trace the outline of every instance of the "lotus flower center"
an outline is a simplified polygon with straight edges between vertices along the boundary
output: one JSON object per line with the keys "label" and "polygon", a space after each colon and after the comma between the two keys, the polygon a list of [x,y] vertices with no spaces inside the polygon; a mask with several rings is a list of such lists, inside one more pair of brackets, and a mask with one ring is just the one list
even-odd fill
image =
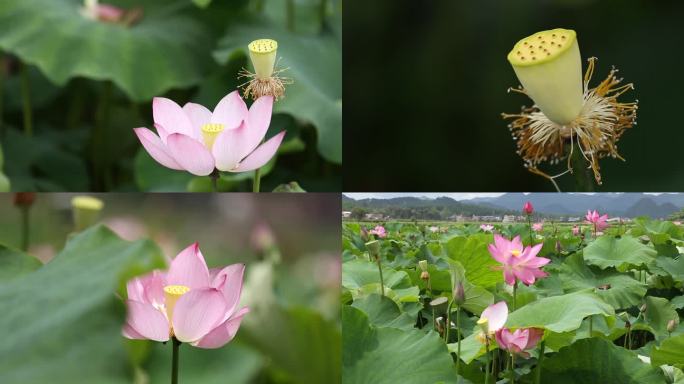
{"label": "lotus flower center", "polygon": [[256,75],[257,78],[262,80],[270,78],[273,73],[273,71],[275,64],[278,45],[276,41],[271,39],[259,39],[251,42],[248,46],[250,58],[255,69]]}
{"label": "lotus flower center", "polygon": [[181,285],[169,285],[164,287],[165,303],[167,317],[170,325],[172,323],[173,315],[173,311],[176,303],[181,296],[190,291],[189,287]]}
{"label": "lotus flower center", "polygon": [[489,327],[488,320],[486,317],[482,317],[477,321],[477,325],[482,329],[485,334],[488,334],[489,332]]}
{"label": "lotus flower center", "polygon": [[511,253],[514,257],[519,257],[521,253],[521,250],[515,249],[516,250],[512,250]]}
{"label": "lotus flower center", "polygon": [[224,130],[224,125],[219,123],[209,123],[202,126],[201,130],[205,145],[209,150],[211,150],[215,141],[216,137]]}

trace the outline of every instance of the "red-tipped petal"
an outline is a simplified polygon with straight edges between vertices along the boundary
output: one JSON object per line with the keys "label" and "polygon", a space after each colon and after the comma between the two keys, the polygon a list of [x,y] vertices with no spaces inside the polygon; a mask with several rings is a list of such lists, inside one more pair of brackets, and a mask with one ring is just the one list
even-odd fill
{"label": "red-tipped petal", "polygon": [[205,288],[210,286],[210,275],[204,258],[199,248],[198,243],[194,243],[182,250],[172,261],[166,277],[166,285],[182,285],[194,289]]}

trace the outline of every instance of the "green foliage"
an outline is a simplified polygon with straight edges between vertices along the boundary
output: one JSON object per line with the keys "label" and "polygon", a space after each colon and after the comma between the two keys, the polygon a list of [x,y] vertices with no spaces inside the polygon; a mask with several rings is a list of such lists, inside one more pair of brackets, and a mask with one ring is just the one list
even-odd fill
{"label": "green foliage", "polygon": [[654,348],[651,354],[651,362],[653,366],[659,366],[664,364],[671,365],[684,370],[684,334],[680,334],[666,339],[658,346]]}
{"label": "green foliage", "polygon": [[652,264],[657,253],[654,248],[641,243],[638,239],[628,236],[617,238],[609,236],[602,236],[589,244],[584,250],[584,259],[588,264],[595,265],[602,269],[610,267],[615,267],[618,271],[623,272],[633,268],[642,268],[647,265]]}
{"label": "green foliage", "polygon": [[0,244],[0,283],[15,279],[34,271],[42,266],[42,263],[36,258],[17,250]]}

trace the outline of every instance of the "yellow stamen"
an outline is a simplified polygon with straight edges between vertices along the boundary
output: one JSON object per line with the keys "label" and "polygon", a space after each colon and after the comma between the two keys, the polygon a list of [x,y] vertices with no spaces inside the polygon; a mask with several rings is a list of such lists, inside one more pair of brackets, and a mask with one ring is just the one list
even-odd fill
{"label": "yellow stamen", "polygon": [[522,251],[515,249],[517,250],[512,250],[511,253],[514,257],[516,257],[520,256],[521,252]]}
{"label": "yellow stamen", "polygon": [[274,69],[278,44],[275,40],[269,39],[259,39],[253,41],[248,45],[250,58],[255,70],[257,79],[263,80],[271,77]]}
{"label": "yellow stamen", "polygon": [[181,285],[170,285],[164,287],[165,303],[166,311],[169,322],[171,324],[173,317],[173,311],[176,303],[181,296],[190,291],[189,287]]}
{"label": "yellow stamen", "polygon": [[201,130],[205,145],[209,150],[211,150],[215,141],[216,137],[224,130],[224,125],[219,123],[209,123],[204,125],[203,125]]}

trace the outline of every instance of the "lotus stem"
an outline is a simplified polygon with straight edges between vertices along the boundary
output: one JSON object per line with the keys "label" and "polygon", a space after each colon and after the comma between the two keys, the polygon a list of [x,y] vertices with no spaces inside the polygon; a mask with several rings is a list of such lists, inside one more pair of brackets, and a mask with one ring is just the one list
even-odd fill
{"label": "lotus stem", "polygon": [[515,383],[515,370],[514,372],[515,364],[515,354],[511,352],[511,360],[510,379],[510,383],[513,384]]}
{"label": "lotus stem", "polygon": [[445,342],[447,343],[449,342],[451,318],[451,311],[453,303],[453,300],[451,300],[448,305],[447,310],[446,322],[445,327],[446,327],[445,332]]}
{"label": "lotus stem", "polygon": [[325,25],[325,21],[327,12],[327,0],[320,0],[320,17],[321,29],[323,29]]}
{"label": "lotus stem", "polygon": [[516,305],[517,287],[517,280],[516,280],[513,286],[513,304],[512,302],[513,311],[517,310],[516,309]]}
{"label": "lotus stem", "polygon": [[20,86],[22,98],[23,108],[23,114],[24,132],[26,136],[30,137],[33,135],[32,114],[31,99],[30,88],[30,84],[28,72],[26,65],[22,63],[20,69]]}
{"label": "lotus stem", "polygon": [[30,206],[22,206],[18,208],[20,208],[21,216],[21,248],[24,252],[28,251],[29,246],[30,234],[30,225],[29,216]]}
{"label": "lotus stem", "polygon": [[4,88],[4,62],[5,58],[4,53],[0,52],[0,139],[4,137],[4,121],[3,117],[4,113],[4,102],[3,98],[4,94],[3,90]]}
{"label": "lotus stem", "polygon": [[533,235],[531,219],[531,215],[529,214],[527,215],[528,221],[528,227],[530,239],[530,245],[532,245],[533,241]]}
{"label": "lotus stem", "polygon": [[286,0],[286,10],[287,24],[287,28],[290,32],[294,32],[295,30],[295,5],[294,0]]}
{"label": "lotus stem", "polygon": [[461,347],[460,326],[460,305],[458,305],[456,309],[456,318],[457,340],[457,353],[456,372],[458,376],[460,373],[460,365],[461,357],[460,359],[461,351]]}
{"label": "lotus stem", "polygon": [[381,292],[382,296],[385,296],[384,286],[384,282],[381,264],[381,260],[379,256],[377,257],[377,261],[379,272],[381,288]]}
{"label": "lotus stem", "polygon": [[91,152],[94,175],[95,186],[97,190],[104,190],[108,189],[109,181],[109,175],[108,171],[109,159],[108,152],[105,147],[105,137],[109,116],[109,112],[112,84],[110,81],[106,81],[102,86],[98,108],[96,114],[96,118],[94,130],[91,139]]}
{"label": "lotus stem", "polygon": [[489,340],[487,335],[485,335],[486,358],[485,373],[485,384],[489,384],[489,376],[490,378],[489,371],[490,360],[489,351]]}
{"label": "lotus stem", "polygon": [[212,192],[218,192],[218,185],[219,173],[217,169],[213,169],[215,170],[210,174],[211,183],[212,187]]}
{"label": "lotus stem", "polygon": [[257,168],[255,171],[254,175],[253,186],[253,192],[258,193],[260,190],[260,179],[261,175],[260,174],[260,168]]}
{"label": "lotus stem", "polygon": [[175,338],[176,337],[172,337],[172,344],[173,348],[172,359],[172,369],[171,384],[178,384],[178,375],[179,347],[182,343]]}
{"label": "lotus stem", "polygon": [[544,355],[545,343],[543,339],[540,344],[540,349],[538,361],[537,366],[535,381],[535,384],[541,384],[541,375],[542,363]]}
{"label": "lotus stem", "polygon": [[498,368],[499,352],[500,350],[496,349],[498,350],[493,351],[493,356],[492,369],[492,375],[495,381],[496,382],[498,378],[499,366]]}
{"label": "lotus stem", "polygon": [[591,168],[587,167],[587,163],[581,150],[577,149],[572,152],[570,160],[573,174],[575,179],[575,190],[578,192],[594,192],[594,183]]}
{"label": "lotus stem", "polygon": [[589,318],[589,337],[592,337],[593,331],[593,318],[591,315]]}

